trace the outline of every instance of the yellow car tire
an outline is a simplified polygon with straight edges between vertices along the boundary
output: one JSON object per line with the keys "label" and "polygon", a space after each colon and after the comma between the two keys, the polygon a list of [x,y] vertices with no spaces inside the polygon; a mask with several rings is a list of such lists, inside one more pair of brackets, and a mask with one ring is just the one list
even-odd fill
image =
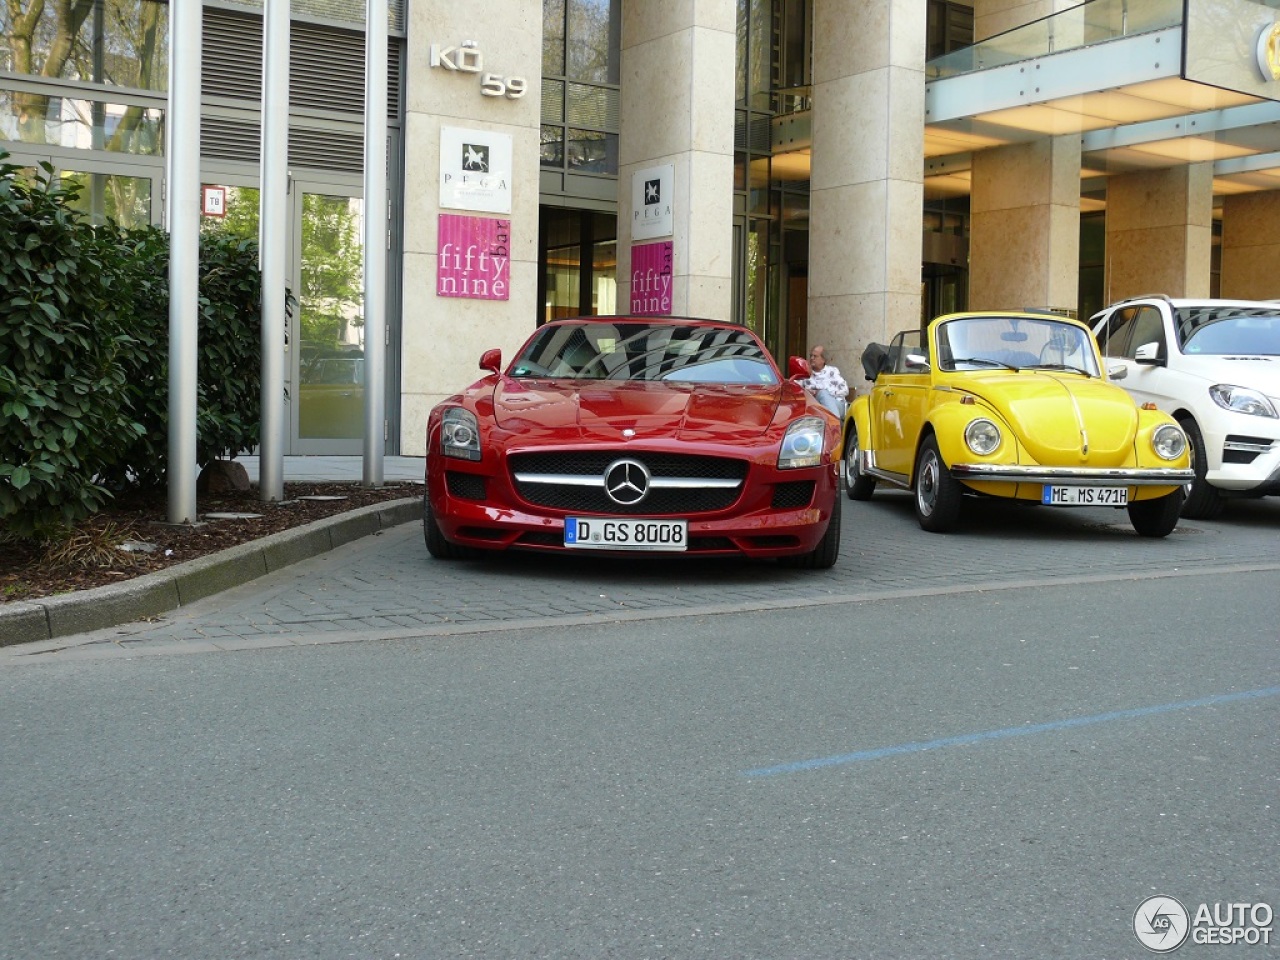
{"label": "yellow car tire", "polygon": [[853,501],[865,501],[870,499],[876,487],[876,480],[862,472],[860,462],[860,449],[856,426],[851,423],[848,429],[845,444],[844,476],[847,496]]}
{"label": "yellow car tire", "polygon": [[1185,492],[1180,488],[1174,492],[1160,498],[1130,502],[1127,508],[1130,520],[1136,532],[1141,536],[1156,538],[1165,537],[1173,531],[1183,510]]}
{"label": "yellow car tire", "polygon": [[958,524],[964,487],[952,476],[941,456],[935,437],[931,433],[923,442],[917,457],[914,484],[914,500],[916,516],[921,527],[928,532],[943,533],[951,531]]}

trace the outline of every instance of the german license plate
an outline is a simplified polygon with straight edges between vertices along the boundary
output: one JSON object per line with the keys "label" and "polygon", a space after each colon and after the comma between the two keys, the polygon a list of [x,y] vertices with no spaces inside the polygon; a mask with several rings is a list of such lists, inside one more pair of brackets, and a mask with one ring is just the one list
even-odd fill
{"label": "german license plate", "polygon": [[609,519],[570,517],[565,519],[564,546],[572,548],[661,551],[683,551],[687,549],[687,520]]}
{"label": "german license plate", "polygon": [[1101,487],[1044,485],[1042,495],[1042,503],[1049,505],[1074,506],[1124,506],[1128,504],[1128,495],[1129,491],[1127,487]]}

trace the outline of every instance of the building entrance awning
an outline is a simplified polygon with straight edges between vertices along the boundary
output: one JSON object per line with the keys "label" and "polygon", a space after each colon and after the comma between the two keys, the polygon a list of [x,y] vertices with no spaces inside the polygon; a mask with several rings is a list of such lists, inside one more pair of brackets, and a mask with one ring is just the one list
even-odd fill
{"label": "building entrance awning", "polygon": [[973,152],[1050,136],[1080,135],[1083,179],[1152,168],[1213,161],[1215,195],[1280,188],[1280,0],[1094,0],[931,61],[926,66],[925,188],[927,197],[968,194],[968,161]]}

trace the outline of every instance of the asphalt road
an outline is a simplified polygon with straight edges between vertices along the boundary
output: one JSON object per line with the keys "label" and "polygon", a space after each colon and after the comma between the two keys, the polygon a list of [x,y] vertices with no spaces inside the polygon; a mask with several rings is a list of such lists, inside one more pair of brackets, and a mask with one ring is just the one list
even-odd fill
{"label": "asphalt road", "polygon": [[[411,528],[368,539],[183,611],[182,617],[0,659],[0,957],[53,957],[1114,958],[1151,956],[1133,933],[1134,910],[1157,893],[1187,904],[1280,903],[1280,684],[1279,503],[1245,504],[1218,523],[1183,524],[1168,541],[1143,541],[1122,530],[1111,512],[978,512],[959,536],[924,535],[892,496],[846,510],[843,561],[830,576],[805,577],[770,565],[643,567],[520,559],[494,564],[433,565]],[[1187,944],[1175,957],[1273,956],[1278,947]]]}

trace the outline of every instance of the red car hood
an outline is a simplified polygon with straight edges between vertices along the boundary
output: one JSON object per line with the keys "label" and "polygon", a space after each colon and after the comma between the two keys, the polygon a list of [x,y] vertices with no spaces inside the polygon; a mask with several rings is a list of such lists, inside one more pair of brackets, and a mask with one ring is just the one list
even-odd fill
{"label": "red car hood", "polygon": [[654,436],[708,439],[754,438],[763,434],[772,422],[781,398],[782,386],[724,385],[649,382],[612,384],[598,381],[523,381],[503,378],[498,381],[493,396],[495,419],[502,428],[514,432],[554,430],[557,440],[614,439],[625,429],[635,430],[636,440]]}

